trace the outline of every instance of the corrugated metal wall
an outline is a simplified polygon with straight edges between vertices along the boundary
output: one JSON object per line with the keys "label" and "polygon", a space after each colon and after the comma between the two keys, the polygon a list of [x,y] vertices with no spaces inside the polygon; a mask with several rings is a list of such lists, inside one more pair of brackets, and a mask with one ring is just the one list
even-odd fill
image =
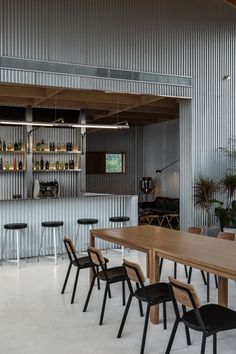
{"label": "corrugated metal wall", "polygon": [[[104,67],[155,72],[166,74],[193,76],[192,106],[183,104],[181,111],[181,182],[181,204],[184,208],[182,226],[186,227],[188,223],[196,224],[202,222],[201,213],[196,212],[192,205],[192,179],[200,173],[220,178],[225,170],[226,162],[218,153],[217,148],[227,142],[228,137],[235,135],[236,94],[235,90],[236,34],[236,11],[221,0],[151,0],[147,1],[139,0],[91,0],[85,1],[69,0],[34,0],[0,0],[1,47],[0,54],[5,56],[92,65]],[[155,85],[136,83],[127,84],[121,80],[113,81],[102,79],[77,78],[72,76],[64,76],[63,86],[119,90],[134,92],[158,92]],[[1,80],[12,82],[36,82],[41,84],[56,85],[62,83],[60,75],[7,70],[1,70]],[[232,80],[223,80],[224,75],[230,75]],[[165,88],[164,93],[168,95],[172,91]]]}
{"label": "corrugated metal wall", "polygon": [[94,175],[86,175],[86,190],[89,192],[137,194],[139,190],[138,189],[139,178],[142,177],[143,165],[142,161],[143,135],[142,136],[143,127],[132,127],[128,130],[112,131],[98,131],[87,135],[87,151],[99,151],[115,153],[124,152],[125,156],[126,173],[117,175],[108,174]]}

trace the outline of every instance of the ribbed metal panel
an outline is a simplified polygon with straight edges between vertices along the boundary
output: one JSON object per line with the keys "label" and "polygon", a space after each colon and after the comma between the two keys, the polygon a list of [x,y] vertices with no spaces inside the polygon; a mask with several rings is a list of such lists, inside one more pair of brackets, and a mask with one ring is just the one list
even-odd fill
{"label": "ribbed metal panel", "polygon": [[[5,234],[3,227],[5,223],[22,222],[29,224],[25,236],[25,242],[24,247],[28,256],[33,257],[38,255],[38,248],[42,230],[41,225],[41,221],[52,221],[57,220],[64,221],[64,225],[60,232],[61,237],[66,235],[75,240],[78,225],[77,218],[97,218],[99,221],[95,228],[104,228],[111,227],[109,220],[109,216],[116,216],[125,215],[130,216],[130,220],[129,225],[137,225],[137,196],[99,196],[94,195],[85,197],[56,199],[38,200],[10,201],[1,201],[0,204],[1,211],[0,216],[0,223],[1,235]],[[52,254],[52,236],[48,230],[44,234],[42,254]],[[9,234],[6,246],[6,257],[16,257],[15,246],[15,238]],[[88,227],[81,227],[79,241],[82,246],[81,250],[85,250],[88,239]],[[109,246],[105,241],[99,240],[96,245],[101,248],[105,248]],[[111,247],[118,247],[114,245]]]}
{"label": "ribbed metal panel", "polygon": [[129,130],[115,131],[99,131],[87,135],[87,151],[99,151],[115,153],[124,152],[126,159],[126,170],[125,174],[90,175],[86,175],[86,187],[88,192],[113,193],[127,193],[134,194],[138,193],[138,183],[139,179],[142,175],[142,127],[133,128],[132,126]]}

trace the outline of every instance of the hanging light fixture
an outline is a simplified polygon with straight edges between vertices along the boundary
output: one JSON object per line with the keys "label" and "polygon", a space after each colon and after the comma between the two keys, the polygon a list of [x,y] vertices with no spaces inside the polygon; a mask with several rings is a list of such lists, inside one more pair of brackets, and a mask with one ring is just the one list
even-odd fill
{"label": "hanging light fixture", "polygon": [[49,127],[70,128],[84,128],[91,129],[89,128],[96,129],[128,129],[129,127],[128,122],[121,124],[108,125],[107,123],[106,125],[100,124],[92,124],[62,123],[58,123],[54,122],[50,123],[46,122],[36,122],[18,121],[14,121],[0,120],[0,125],[11,125],[26,126],[45,127]]}

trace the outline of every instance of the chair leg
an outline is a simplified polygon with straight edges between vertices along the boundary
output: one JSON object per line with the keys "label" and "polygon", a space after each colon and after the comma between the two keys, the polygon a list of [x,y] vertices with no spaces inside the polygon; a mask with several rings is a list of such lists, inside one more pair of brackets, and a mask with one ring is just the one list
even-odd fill
{"label": "chair leg", "polygon": [[201,273],[203,280],[204,284],[207,285],[207,280],[205,276],[205,274],[201,269]]}
{"label": "chair leg", "polygon": [[123,306],[127,305],[126,304],[125,293],[125,281],[122,281],[122,296]]}
{"label": "chair leg", "polygon": [[72,263],[70,262],[67,272],[65,280],[63,286],[61,293],[61,294],[65,294],[64,293],[67,283],[70,273],[72,265]]}
{"label": "chair leg", "polygon": [[94,274],[94,276],[91,283],[87,297],[85,303],[83,310],[83,312],[86,312],[87,308],[90,298],[93,288],[96,276]]}
{"label": "chair leg", "polygon": [[207,271],[207,302],[211,301],[210,300],[210,275]]}
{"label": "chair leg", "polygon": [[163,258],[160,258],[159,271],[159,279],[161,276],[163,264]]}
{"label": "chair leg", "polygon": [[[100,289],[100,280],[97,276],[97,287],[99,291]],[[98,274],[99,270],[99,267],[96,267],[96,271]]]}
{"label": "chair leg", "polygon": [[186,278],[188,278],[188,270],[186,265],[184,265],[185,273]]}
{"label": "chair leg", "polygon": [[214,275],[215,281],[215,285],[217,289],[218,287],[218,280],[217,275]]}
{"label": "chair leg", "polygon": [[105,289],[103,300],[102,308],[100,318],[99,325],[102,325],[103,323],[104,314],[105,310],[106,302],[108,290],[108,284],[107,282]]}
{"label": "chair leg", "polygon": [[191,268],[190,266],[188,275],[188,279],[187,283],[190,284],[191,282],[192,270],[192,266]]}
{"label": "chair leg", "polygon": [[201,350],[201,354],[205,354],[206,339],[206,337],[203,333],[202,341]]}
{"label": "chair leg", "polygon": [[108,286],[108,297],[111,298],[112,298],[111,294],[110,285],[109,283]]}
{"label": "chair leg", "polygon": [[127,303],[123,316],[120,327],[118,333],[117,338],[120,338],[122,334],[125,322],[127,317],[131,302],[132,302],[133,295],[130,293]]}
{"label": "chair leg", "polygon": [[146,338],[147,331],[149,319],[150,310],[150,306],[151,305],[147,304],[147,307],[145,319],[144,327],[142,339],[141,349],[140,354],[143,354],[144,353]]}
{"label": "chair leg", "polygon": [[217,335],[216,332],[213,336],[213,354],[217,354]]}
{"label": "chair leg", "polygon": [[76,291],[79,274],[79,270],[80,272],[79,267],[76,272],[75,280],[73,290],[71,301],[71,305],[72,304],[74,303],[74,299]]}
{"label": "chair leg", "polygon": [[[139,299],[138,301],[140,313],[140,316],[143,317],[144,315],[143,310],[142,303]],[[140,284],[136,283],[136,289],[139,290],[139,285]]]}
{"label": "chair leg", "polygon": [[166,302],[163,302],[163,326],[164,330],[167,329],[167,325],[166,310]]}
{"label": "chair leg", "polygon": [[171,350],[173,343],[176,333],[179,323],[179,320],[176,318],[171,334],[167,347],[165,354],[169,354]]}
{"label": "chair leg", "polygon": [[178,278],[177,277],[177,262],[174,262],[174,279]]}

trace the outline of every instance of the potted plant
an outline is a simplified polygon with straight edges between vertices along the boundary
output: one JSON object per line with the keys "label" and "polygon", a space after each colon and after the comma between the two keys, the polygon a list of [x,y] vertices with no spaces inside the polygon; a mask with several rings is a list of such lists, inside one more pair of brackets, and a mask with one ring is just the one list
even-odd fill
{"label": "potted plant", "polygon": [[[226,203],[226,207],[224,207],[224,202],[219,201],[215,201],[220,205],[215,208],[215,214],[218,218],[220,223],[221,229],[227,229],[226,231],[236,232],[236,201],[233,198],[235,194],[236,190],[236,175],[234,174],[228,174],[226,173],[224,177],[221,181],[220,184],[223,191],[226,192],[227,196]],[[235,230],[232,230],[232,228],[235,229]]]}
{"label": "potted plant", "polygon": [[219,183],[214,180],[214,179],[207,177],[200,176],[195,180],[194,187],[194,202],[196,206],[198,206],[203,209],[203,210],[207,215],[207,225],[210,229],[211,223],[211,209],[212,205],[215,201],[214,197],[214,193],[218,191],[219,187]]}

